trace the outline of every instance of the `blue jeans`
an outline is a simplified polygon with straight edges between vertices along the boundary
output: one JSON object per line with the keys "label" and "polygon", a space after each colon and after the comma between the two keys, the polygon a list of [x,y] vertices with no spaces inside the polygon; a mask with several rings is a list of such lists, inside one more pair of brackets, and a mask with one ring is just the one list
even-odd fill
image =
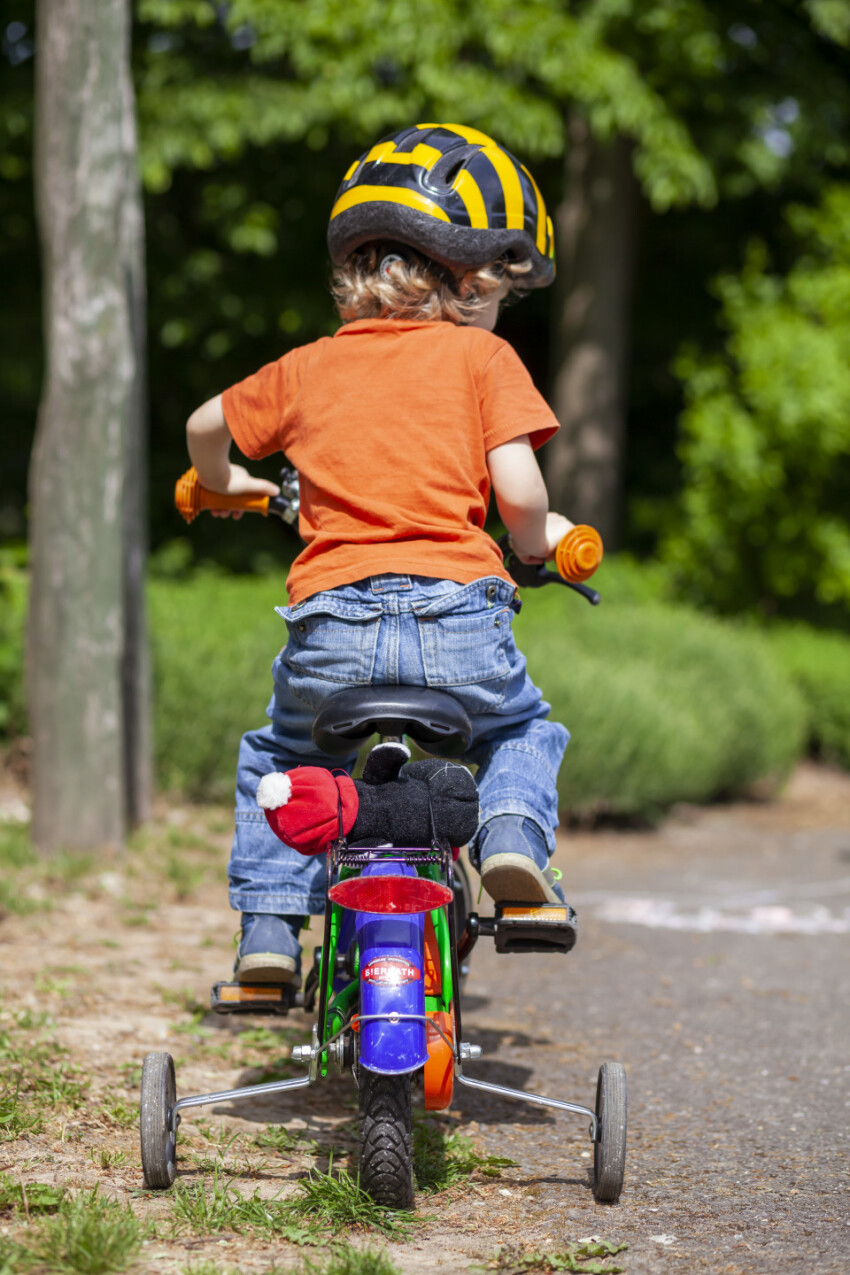
{"label": "blue jeans", "polygon": [[267,773],[304,765],[352,769],[357,756],[331,757],[317,749],[310,734],[315,713],[328,697],[341,689],[372,684],[403,684],[444,689],[458,699],[470,716],[474,732],[466,760],[477,765],[481,825],[501,814],[527,815],[543,830],[551,855],[558,821],[556,777],[569,736],[564,726],[547,720],[549,708],[526,673],[526,661],[514,643],[510,625],[517,606],[513,585],[493,576],[465,585],[427,577],[384,574],[314,595],[302,603],[277,609],[287,624],[290,639],[273,664],[274,692],[267,712],[272,724],[242,736],[237,774],[235,835],[229,869],[231,907],[239,911],[285,914],[320,914],[324,909],[324,855],[309,858],[282,844],[271,831],[255,800],[259,780]]}

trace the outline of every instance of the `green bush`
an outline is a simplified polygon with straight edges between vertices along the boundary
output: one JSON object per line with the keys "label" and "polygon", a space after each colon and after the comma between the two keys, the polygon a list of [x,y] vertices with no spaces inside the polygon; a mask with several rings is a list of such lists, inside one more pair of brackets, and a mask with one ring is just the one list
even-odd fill
{"label": "green bush", "polygon": [[[624,562],[604,566],[599,576],[604,603],[596,610],[561,588],[527,593],[525,607],[515,626],[518,642],[528,656],[530,671],[573,736],[561,774],[562,805],[578,812],[605,809],[624,814],[651,814],[679,800],[699,801],[739,791],[758,780],[781,779],[800,753],[805,713],[798,693],[780,670],[763,638],[678,607],[639,600],[645,588],[656,598],[663,592],[658,580]],[[287,632],[272,608],[282,600],[281,580],[198,575],[185,582],[152,581],[150,593],[157,698],[156,727],[158,773],[163,784],[197,797],[231,797],[240,732],[262,724],[271,686],[269,667]]]}
{"label": "green bush", "polygon": [[606,810],[616,814],[650,816],[677,801],[701,801],[742,792],[757,781],[780,782],[800,754],[804,731],[804,710],[800,695],[780,668],[763,636],[679,607],[652,602],[641,606],[617,600],[626,591],[613,571],[609,591],[604,567],[598,578],[604,602],[594,610],[559,589],[527,597],[525,609],[515,624],[516,639],[528,658],[529,671],[572,736],[559,777],[560,805],[578,813]]}
{"label": "green bush", "polygon": [[753,244],[741,275],[724,277],[715,282],[727,334],[722,354],[685,352],[676,369],[685,386],[686,408],[681,419],[684,486],[675,523],[662,539],[661,554],[674,571],[682,595],[721,611],[785,615],[794,619],[820,612],[827,617],[850,602],[850,309],[850,185],[828,187],[819,208],[790,208],[787,218],[799,241],[799,255],[787,275],[770,272],[764,248]]}
{"label": "green bush", "polygon": [[799,688],[806,704],[809,750],[824,760],[850,768],[850,638],[841,634],[820,632],[803,625],[778,627],[769,631],[770,642],[777,659]]}
{"label": "green bush", "polygon": [[[597,578],[604,603],[596,610],[563,589],[528,591],[514,630],[532,674],[573,736],[559,779],[562,805],[578,813],[605,810],[626,815],[650,815],[680,800],[701,801],[741,791],[758,780],[779,781],[799,755],[806,733],[820,756],[850,766],[850,639],[801,628],[783,628],[774,634],[742,629],[665,602],[665,578],[621,559],[605,563]],[[273,608],[285,600],[282,576],[234,577],[201,571],[183,579],[152,579],[148,591],[154,662],[156,767],[160,786],[193,798],[231,801],[238,743],[242,731],[264,725],[272,659],[286,639],[285,627]],[[21,637],[24,593],[22,572],[14,572],[16,606],[2,612],[8,662],[1,666],[0,699],[8,722],[22,722]]]}
{"label": "green bush", "polygon": [[0,740],[22,733],[25,727],[23,676],[23,650],[26,601],[26,574],[17,555],[7,549],[0,552]]}
{"label": "green bush", "polygon": [[231,577],[201,570],[189,579],[174,582],[163,579],[151,580],[148,593],[155,694],[155,761],[160,786],[181,792],[194,799],[232,799],[238,744],[242,732],[266,724],[265,709],[271,695],[271,662],[287,638],[286,627],[273,608],[286,602],[283,577]]}

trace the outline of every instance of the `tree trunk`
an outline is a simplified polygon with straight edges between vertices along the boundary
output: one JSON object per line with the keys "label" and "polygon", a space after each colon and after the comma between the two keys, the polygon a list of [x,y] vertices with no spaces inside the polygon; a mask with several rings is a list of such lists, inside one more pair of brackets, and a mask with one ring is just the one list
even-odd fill
{"label": "tree trunk", "polygon": [[556,212],[558,271],[555,294],[553,407],[563,428],[546,450],[550,503],[574,521],[591,523],[600,531],[607,547],[617,547],[620,529],[635,195],[629,144],[624,138],[605,146],[594,141],[582,113],[573,110],[569,119],[564,198]]}
{"label": "tree trunk", "polygon": [[138,178],[134,99],[129,65],[131,12],[129,0],[39,0],[37,16],[36,91],[36,200],[43,256],[46,370],[30,472],[31,563],[32,576],[27,655],[30,723],[33,741],[33,839],[42,849],[120,845],[129,825],[146,816],[151,790],[148,674],[143,605],[145,465],[143,222]]}

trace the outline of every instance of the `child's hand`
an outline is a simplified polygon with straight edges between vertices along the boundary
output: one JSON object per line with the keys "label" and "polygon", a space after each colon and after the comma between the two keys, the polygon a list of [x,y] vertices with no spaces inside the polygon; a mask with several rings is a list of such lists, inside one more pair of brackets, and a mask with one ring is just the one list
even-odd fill
{"label": "child's hand", "polygon": [[[574,524],[563,515],[553,512],[547,512],[544,533],[545,555],[541,556],[543,545],[527,546],[518,543],[515,537],[511,536],[511,543],[514,553],[519,561],[527,565],[538,565],[554,557],[555,551],[560,540],[573,528]],[[534,548],[537,552],[528,552]]]}
{"label": "child's hand", "polygon": [[[243,495],[254,494],[274,496],[279,494],[280,488],[275,484],[267,480],[253,476],[242,466],[230,463],[229,468],[229,473],[225,487],[217,485],[208,489],[217,491],[221,494],[234,495]],[[232,517],[237,520],[242,517],[242,510],[212,510],[214,517]]]}

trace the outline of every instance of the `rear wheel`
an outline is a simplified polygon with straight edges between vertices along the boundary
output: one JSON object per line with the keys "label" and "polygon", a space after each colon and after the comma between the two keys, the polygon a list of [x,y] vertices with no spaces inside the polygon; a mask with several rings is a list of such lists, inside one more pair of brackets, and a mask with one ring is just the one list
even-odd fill
{"label": "rear wheel", "polygon": [[595,1174],[594,1193],[598,1201],[616,1203],[621,1193],[625,1171],[627,1114],[626,1091],[626,1073],[622,1064],[614,1062],[604,1062],[600,1068],[597,1087],[596,1112],[598,1123],[598,1137],[595,1145],[594,1164]]}
{"label": "rear wheel", "polygon": [[411,1077],[409,1073],[398,1075],[382,1075],[361,1067],[359,1074],[360,1112],[360,1182],[362,1187],[378,1204],[397,1209],[413,1208]]}

